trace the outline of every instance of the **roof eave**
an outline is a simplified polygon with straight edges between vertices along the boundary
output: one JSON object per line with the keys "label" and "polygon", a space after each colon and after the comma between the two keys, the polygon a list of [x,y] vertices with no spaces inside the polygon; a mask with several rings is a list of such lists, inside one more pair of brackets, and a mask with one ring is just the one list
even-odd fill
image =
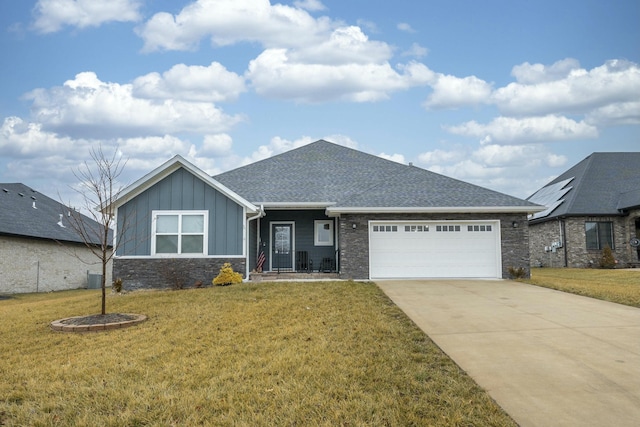
{"label": "roof eave", "polygon": [[324,209],[329,207],[335,205],[335,202],[263,202],[255,203],[253,204],[259,204],[265,209],[277,210],[296,209]]}
{"label": "roof eave", "polygon": [[333,216],[342,214],[361,213],[534,213],[546,209],[540,206],[489,206],[485,207],[475,206],[465,207],[461,206],[447,207],[354,207],[337,207],[328,207],[326,210],[328,215]]}

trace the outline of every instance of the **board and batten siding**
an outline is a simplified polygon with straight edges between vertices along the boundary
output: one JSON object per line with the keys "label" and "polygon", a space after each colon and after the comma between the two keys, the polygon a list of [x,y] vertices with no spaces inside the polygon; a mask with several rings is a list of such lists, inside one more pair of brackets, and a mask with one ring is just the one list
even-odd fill
{"label": "board and batten siding", "polygon": [[[120,239],[117,256],[151,256],[152,212],[156,210],[205,210],[209,211],[208,234],[208,256],[243,256],[243,230],[244,208],[182,167],[123,205],[118,210],[118,234]],[[125,227],[125,233],[121,235],[122,227]]]}

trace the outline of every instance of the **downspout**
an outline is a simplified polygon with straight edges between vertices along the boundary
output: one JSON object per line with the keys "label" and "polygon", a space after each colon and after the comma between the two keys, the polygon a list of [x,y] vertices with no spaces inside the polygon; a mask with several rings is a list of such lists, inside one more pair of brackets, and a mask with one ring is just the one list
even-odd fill
{"label": "downspout", "polygon": [[566,227],[565,220],[563,219],[559,219],[560,225],[560,231],[561,243],[563,248],[564,258],[564,268],[568,267],[568,253],[565,236],[566,232]]}
{"label": "downspout", "polygon": [[[246,243],[246,252],[247,257],[245,277],[245,282],[249,281],[250,267],[249,263],[250,257],[250,236],[247,236]],[[250,222],[257,219],[261,218],[265,215],[263,205],[260,205],[258,212],[258,214],[254,216],[247,219],[247,233],[251,232],[250,231]],[[256,238],[259,239],[259,234]]]}

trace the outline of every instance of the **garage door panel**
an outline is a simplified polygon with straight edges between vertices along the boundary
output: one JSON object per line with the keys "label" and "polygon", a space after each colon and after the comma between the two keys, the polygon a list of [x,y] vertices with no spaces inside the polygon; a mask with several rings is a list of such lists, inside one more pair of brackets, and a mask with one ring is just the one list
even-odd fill
{"label": "garage door panel", "polygon": [[[370,277],[375,278],[395,278],[432,277],[436,278],[453,277],[499,277],[499,222],[482,221],[480,222],[405,222],[394,223],[395,227],[384,226],[385,232],[374,232],[376,223],[372,223],[370,229]],[[380,224],[378,230],[384,225]]]}

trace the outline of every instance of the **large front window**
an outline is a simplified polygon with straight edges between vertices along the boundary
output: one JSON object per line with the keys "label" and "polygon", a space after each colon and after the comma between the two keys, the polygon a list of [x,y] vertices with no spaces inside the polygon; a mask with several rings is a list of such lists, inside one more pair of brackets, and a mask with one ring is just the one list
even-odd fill
{"label": "large front window", "polygon": [[613,227],[611,222],[585,222],[586,245],[587,249],[596,250],[602,250],[605,246],[609,246],[611,249],[615,249],[613,241]]}
{"label": "large front window", "polygon": [[185,254],[206,255],[208,213],[205,211],[153,211],[153,229],[152,254]]}

